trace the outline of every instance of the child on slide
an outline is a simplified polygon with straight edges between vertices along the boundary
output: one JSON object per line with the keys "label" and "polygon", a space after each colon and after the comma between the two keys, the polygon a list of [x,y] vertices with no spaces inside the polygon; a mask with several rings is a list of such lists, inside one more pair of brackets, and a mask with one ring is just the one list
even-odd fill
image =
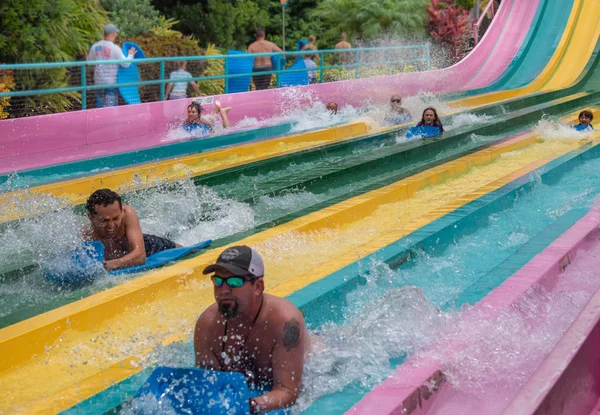
{"label": "child on slide", "polygon": [[580,123],[572,127],[578,131],[593,131],[595,130],[592,125],[591,122],[593,119],[593,113],[589,110],[585,110],[580,113],[578,118],[579,122]]}
{"label": "child on slide", "polygon": [[414,127],[411,128],[406,135],[406,138],[429,137],[437,136],[444,132],[444,128],[435,108],[431,107],[427,107],[423,112],[421,121]]}
{"label": "child on slide", "polygon": [[182,128],[187,131],[195,134],[206,135],[214,132],[214,119],[217,114],[220,114],[223,128],[229,127],[229,121],[227,115],[231,108],[230,107],[222,108],[219,101],[215,101],[215,107],[210,118],[206,119],[201,116],[203,109],[201,105],[197,102],[193,102],[188,106],[187,111],[188,116],[183,123]]}

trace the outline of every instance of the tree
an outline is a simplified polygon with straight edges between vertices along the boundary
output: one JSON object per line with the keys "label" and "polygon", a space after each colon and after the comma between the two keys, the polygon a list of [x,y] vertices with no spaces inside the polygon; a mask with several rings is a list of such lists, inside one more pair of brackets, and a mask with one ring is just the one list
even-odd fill
{"label": "tree", "polygon": [[[100,39],[102,26],[107,22],[107,16],[97,0],[1,0],[0,5],[0,62],[13,63],[22,63],[72,61],[85,55],[91,44]],[[57,112],[67,110],[80,100],[80,95],[77,91],[58,94],[27,96],[11,100],[10,112],[12,116]],[[56,88],[69,86],[70,76],[66,68],[50,68],[52,69],[18,70],[13,71],[14,83],[13,91]]]}
{"label": "tree", "polygon": [[120,36],[138,36],[149,32],[155,26],[159,24],[159,11],[155,9],[150,0],[102,0],[102,5],[109,13],[110,20],[119,30]]}
{"label": "tree", "polygon": [[339,38],[339,34],[344,31],[352,38],[361,38],[368,41],[383,35],[414,36],[425,36],[424,27],[426,12],[423,6],[423,0],[323,0],[312,13],[312,17],[321,21],[324,27],[330,27],[324,36]]}

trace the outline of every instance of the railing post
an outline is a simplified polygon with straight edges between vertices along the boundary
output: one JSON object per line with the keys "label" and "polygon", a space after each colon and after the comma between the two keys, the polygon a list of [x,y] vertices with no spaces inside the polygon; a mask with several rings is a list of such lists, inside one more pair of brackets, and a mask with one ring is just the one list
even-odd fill
{"label": "railing post", "polygon": [[391,73],[391,50],[389,47],[387,50],[387,74],[390,75]]}
{"label": "railing post", "polygon": [[430,52],[430,45],[428,44],[426,45],[427,57],[427,69],[428,71],[431,70]]}
{"label": "railing post", "polygon": [[82,110],[85,110],[87,107],[87,89],[86,68],[86,63],[81,64],[81,75],[82,97]]}
{"label": "railing post", "polygon": [[358,79],[359,77],[359,58],[360,58],[359,54],[359,50],[356,50],[355,55],[355,63],[356,67],[355,72],[355,78]]}
{"label": "railing post", "polygon": [[[282,57],[285,58],[282,54],[281,55],[277,55],[279,59],[278,69],[277,67],[278,72],[284,70],[284,68],[280,68],[279,66],[281,66]],[[281,73],[277,73],[276,76],[277,84],[277,88],[280,88],[281,86],[280,77]]]}
{"label": "railing post", "polygon": [[[160,80],[164,82],[165,71],[165,67],[164,60],[160,60]],[[160,88],[160,97],[161,101],[165,101],[165,83],[161,81]]]}
{"label": "railing post", "polygon": [[225,77],[228,75],[228,59],[230,58],[225,58],[224,61],[224,93],[227,94],[228,94],[228,84],[229,78]]}
{"label": "railing post", "polygon": [[324,52],[319,52],[320,60],[320,83],[323,83],[324,81],[324,71],[323,66],[324,68]]}

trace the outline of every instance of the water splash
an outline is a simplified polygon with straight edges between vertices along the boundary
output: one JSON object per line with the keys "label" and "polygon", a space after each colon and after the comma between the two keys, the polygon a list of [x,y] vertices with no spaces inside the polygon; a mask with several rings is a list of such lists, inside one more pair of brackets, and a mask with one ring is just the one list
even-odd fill
{"label": "water splash", "polygon": [[595,133],[592,131],[578,131],[569,125],[549,117],[543,117],[536,126],[534,130],[543,140],[569,140],[576,141],[584,139]]}

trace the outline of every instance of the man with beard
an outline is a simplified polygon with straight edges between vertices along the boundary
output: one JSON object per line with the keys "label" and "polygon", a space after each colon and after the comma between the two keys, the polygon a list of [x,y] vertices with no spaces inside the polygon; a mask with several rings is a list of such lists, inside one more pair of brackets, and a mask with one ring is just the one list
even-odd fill
{"label": "man with beard", "polygon": [[307,334],[302,313],[288,300],[264,294],[264,264],[258,252],[247,246],[233,246],[222,252],[215,263],[205,268],[203,274],[215,273],[211,276],[216,303],[207,308],[198,319],[195,327],[194,342],[196,367],[231,372],[241,372],[246,376],[249,386],[263,389],[267,392],[249,400],[250,413],[259,413],[287,407],[295,402],[300,392],[304,362],[304,354],[307,338]]}

